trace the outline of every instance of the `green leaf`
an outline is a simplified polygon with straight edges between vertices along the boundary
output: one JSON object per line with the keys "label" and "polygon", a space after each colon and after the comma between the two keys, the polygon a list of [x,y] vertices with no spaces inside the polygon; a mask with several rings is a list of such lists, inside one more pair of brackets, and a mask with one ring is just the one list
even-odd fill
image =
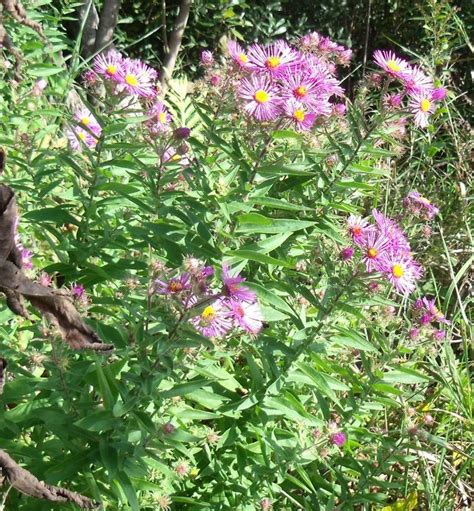
{"label": "green leaf", "polygon": [[268,233],[273,234],[277,233],[292,232],[307,228],[315,225],[315,222],[303,220],[285,219],[274,219],[255,213],[251,213],[237,216],[238,226],[235,232],[248,233]]}
{"label": "green leaf", "polygon": [[226,256],[233,257],[244,260],[251,260],[262,264],[269,265],[273,265],[288,268],[294,268],[294,265],[285,261],[277,259],[268,255],[251,250],[240,249],[235,251],[229,252],[225,254]]}

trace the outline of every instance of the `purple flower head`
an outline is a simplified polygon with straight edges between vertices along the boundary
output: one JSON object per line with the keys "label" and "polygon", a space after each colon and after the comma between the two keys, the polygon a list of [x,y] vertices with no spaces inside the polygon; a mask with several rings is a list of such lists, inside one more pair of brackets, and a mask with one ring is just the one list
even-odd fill
{"label": "purple flower head", "polygon": [[238,91],[239,98],[244,102],[244,109],[246,113],[254,117],[259,121],[269,121],[274,119],[281,113],[281,99],[279,95],[279,88],[267,78],[263,76],[252,76],[249,78],[243,79],[240,84]]}
{"label": "purple flower head", "polygon": [[147,98],[154,98],[156,95],[156,89],[155,82],[158,75],[156,71],[138,59],[125,59],[123,62],[123,66],[117,72],[118,81],[121,85],[123,91],[133,96],[139,96]]}
{"label": "purple flower head", "polygon": [[376,222],[378,230],[391,241],[390,252],[393,254],[400,254],[409,257],[411,253],[411,249],[405,234],[395,221],[387,217],[374,208],[372,214]]}
{"label": "purple flower head", "polygon": [[247,287],[241,285],[246,279],[242,277],[238,274],[231,276],[229,272],[230,270],[228,265],[223,264],[222,269],[222,278],[223,286],[222,291],[223,295],[229,298],[246,302],[254,303],[256,299],[256,294]]}
{"label": "purple flower head", "polygon": [[344,432],[337,432],[330,435],[330,442],[338,447],[342,447],[346,442],[346,436]]}
{"label": "purple flower head", "polygon": [[397,109],[400,107],[403,95],[399,93],[396,94],[392,93],[384,95],[384,103],[386,107],[393,109]]}
{"label": "purple flower head", "polygon": [[345,247],[340,251],[339,256],[341,260],[346,261],[350,260],[353,257],[354,253],[354,248],[350,247]]}
{"label": "purple flower head", "polygon": [[182,140],[186,139],[190,137],[191,132],[190,128],[186,127],[179,127],[174,130],[174,137],[178,139],[182,139]]}
{"label": "purple flower head", "polygon": [[36,81],[32,89],[32,95],[36,97],[40,97],[42,93],[45,88],[46,88],[48,84],[47,80],[43,79],[39,79],[41,80]]}
{"label": "purple flower head", "polygon": [[80,302],[85,305],[88,303],[88,299],[87,294],[84,287],[80,284],[73,284],[71,287],[71,293],[74,299]]}
{"label": "purple flower head", "polygon": [[248,69],[260,73],[264,73],[274,77],[278,77],[287,69],[297,64],[300,57],[297,51],[293,50],[285,41],[277,41],[269,45],[265,46],[254,44],[248,49]]}
{"label": "purple flower head", "polygon": [[98,79],[98,74],[93,70],[89,69],[89,70],[84,71],[81,76],[83,81],[86,86],[92,86],[96,84]]}
{"label": "purple flower head", "polygon": [[417,299],[414,305],[414,309],[420,316],[419,322],[423,325],[428,324],[432,322],[437,322],[441,323],[450,324],[450,321],[446,319],[444,315],[437,307],[435,303],[435,299],[429,299],[426,297],[422,297],[424,298]]}
{"label": "purple flower head", "polygon": [[235,325],[235,326],[239,326],[247,332],[253,335],[258,334],[262,328],[263,324],[263,317],[258,303],[250,303],[243,301],[238,301],[230,298],[227,303],[230,312],[229,314]]}
{"label": "purple flower head", "polygon": [[427,199],[421,195],[416,191],[411,191],[404,200],[404,204],[409,210],[413,214],[427,219],[431,219],[439,213],[439,208],[434,205]]}
{"label": "purple flower head", "polygon": [[218,75],[212,75],[209,80],[210,80],[210,84],[214,87],[217,87],[221,82],[221,77]]}
{"label": "purple flower head", "polygon": [[217,300],[204,308],[200,314],[190,319],[190,321],[200,333],[207,337],[222,337],[232,328],[232,321],[230,317],[228,308],[224,306],[222,300]]}
{"label": "purple flower head", "polygon": [[46,287],[47,287],[51,286],[52,282],[52,277],[48,274],[46,272],[42,272],[39,277],[38,279],[38,283],[43,286]]}
{"label": "purple flower head", "polygon": [[28,270],[33,269],[32,254],[28,249],[21,247],[20,250],[22,261],[22,265],[23,269]]}
{"label": "purple flower head", "polygon": [[240,44],[233,40],[229,40],[227,46],[230,55],[233,61],[238,67],[243,68],[247,68],[249,61],[247,54]]}
{"label": "purple flower head", "polygon": [[311,129],[314,123],[316,118],[316,114],[314,112],[308,111],[305,105],[293,99],[289,99],[283,106],[283,110],[286,116],[292,123],[297,130],[303,131],[307,131]]}
{"label": "purple flower head", "polygon": [[414,341],[414,340],[418,339],[418,338],[420,334],[420,329],[418,328],[411,328],[409,332],[409,335],[410,339]]}
{"label": "purple flower head", "polygon": [[444,339],[446,336],[446,332],[443,330],[437,330],[433,332],[433,336],[434,340],[440,341]]}
{"label": "purple flower head", "polygon": [[211,67],[214,63],[214,57],[211,51],[207,50],[203,50],[200,54],[200,64],[206,67]]}
{"label": "purple flower head", "polygon": [[124,59],[122,55],[115,50],[109,50],[107,53],[98,55],[94,59],[93,64],[93,68],[96,73],[106,78],[118,82],[120,74],[122,72],[124,64]]}
{"label": "purple flower head", "polygon": [[157,294],[171,295],[175,295],[191,289],[191,284],[190,277],[189,273],[185,272],[178,276],[172,278],[167,281],[156,279],[154,283],[154,292]]}
{"label": "purple flower head", "polygon": [[333,111],[334,115],[339,116],[344,116],[346,112],[347,108],[345,104],[343,103],[334,103],[332,109],[333,107]]}
{"label": "purple flower head", "polygon": [[437,101],[441,101],[445,99],[447,95],[447,90],[443,87],[439,87],[434,89],[431,91],[431,100],[436,102]]}

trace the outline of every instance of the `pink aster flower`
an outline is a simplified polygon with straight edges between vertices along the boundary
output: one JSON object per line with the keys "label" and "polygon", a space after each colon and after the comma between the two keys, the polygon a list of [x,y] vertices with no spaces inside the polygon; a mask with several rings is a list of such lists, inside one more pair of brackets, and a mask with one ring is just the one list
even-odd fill
{"label": "pink aster flower", "polygon": [[239,326],[247,332],[253,335],[258,334],[262,328],[263,324],[263,317],[258,303],[251,303],[230,299],[227,303],[230,310],[230,317],[236,326]]}
{"label": "pink aster flower", "polygon": [[410,246],[405,234],[395,221],[387,217],[377,210],[373,208],[372,214],[381,233],[390,240],[390,252],[410,257],[411,251]]}
{"label": "pink aster flower", "polygon": [[392,51],[388,51],[376,50],[374,53],[374,60],[377,65],[390,75],[397,78],[401,78],[408,68],[408,62],[401,58],[396,56]]}
{"label": "pink aster flower", "polygon": [[81,127],[78,126],[66,131],[66,134],[70,144],[71,148],[76,151],[81,152],[84,144],[88,149],[94,149],[97,144],[97,140],[92,134]]}
{"label": "pink aster flower", "polygon": [[402,100],[403,96],[399,93],[395,94],[393,93],[389,93],[384,95],[384,105],[389,108],[394,109],[396,109],[400,107]]}
{"label": "pink aster flower", "polygon": [[245,102],[244,107],[245,112],[260,121],[269,121],[275,119],[280,113],[281,99],[279,95],[279,88],[270,82],[270,80],[263,76],[252,76],[249,78],[243,79],[240,84],[238,94],[240,98]]}
{"label": "pink aster flower", "polygon": [[157,279],[154,282],[154,288],[153,290],[155,294],[172,295],[178,294],[184,291],[191,289],[190,274],[186,272],[177,277],[173,277],[167,281],[164,281]]}
{"label": "pink aster flower", "polygon": [[197,330],[206,337],[222,337],[232,328],[232,321],[230,317],[228,308],[224,306],[223,302],[221,300],[217,300],[204,308],[200,314],[190,319],[190,321]]}
{"label": "pink aster flower", "polygon": [[311,129],[315,121],[316,117],[316,113],[309,111],[308,110],[305,105],[297,101],[290,99],[283,105],[283,110],[287,117],[293,124],[297,130],[306,131]]}
{"label": "pink aster flower", "polygon": [[380,271],[382,262],[388,251],[390,246],[390,241],[383,233],[372,231],[367,234],[360,246],[363,252],[362,260],[366,266],[367,272]]}
{"label": "pink aster flower", "polygon": [[39,79],[41,80],[36,81],[32,89],[32,95],[36,97],[40,97],[42,94],[43,90],[47,87],[48,83],[46,79]]}
{"label": "pink aster flower", "polygon": [[368,233],[374,230],[374,227],[370,225],[368,221],[359,216],[350,215],[347,221],[347,225],[348,231],[354,242],[359,245],[362,244],[365,237]]}
{"label": "pink aster flower", "polygon": [[86,292],[84,287],[80,284],[73,284],[71,287],[71,293],[74,299],[78,301],[84,305],[86,305],[89,303],[89,299]]}
{"label": "pink aster flower", "polygon": [[118,78],[123,69],[124,63],[124,59],[121,53],[115,50],[110,50],[104,54],[100,54],[95,57],[93,63],[93,68],[95,72],[99,75],[103,76],[108,79],[111,79],[118,82]]}
{"label": "pink aster flower", "polygon": [[156,71],[138,59],[124,59],[122,68],[118,72],[118,81],[122,86],[124,91],[131,95],[137,95],[142,97],[151,98],[156,97],[156,88],[154,83],[158,76]]}
{"label": "pink aster flower", "polygon": [[313,76],[309,70],[303,70],[300,72],[291,71],[285,72],[281,79],[282,83],[281,95],[284,100],[295,100],[306,105],[318,113],[326,115],[330,115],[330,108],[328,100],[328,96],[323,79]]}
{"label": "pink aster flower", "polygon": [[153,135],[157,135],[165,132],[170,129],[170,123],[172,118],[163,102],[157,101],[148,109],[147,114],[150,118],[144,123],[149,132]]}
{"label": "pink aster flower", "polygon": [[229,40],[227,46],[230,55],[233,61],[238,67],[243,68],[247,68],[248,66],[249,59],[246,52],[240,44],[233,40]]}
{"label": "pink aster flower", "polygon": [[237,273],[236,275],[230,275],[230,270],[228,264],[223,264],[222,269],[222,279],[223,285],[222,292],[224,296],[236,300],[252,303],[256,301],[256,294],[247,287],[242,285],[242,284],[246,279],[242,277]]}
{"label": "pink aster flower", "polygon": [[413,114],[415,115],[414,120],[415,125],[421,128],[427,127],[429,123],[428,121],[429,117],[435,110],[434,102],[429,99],[424,95],[415,95],[411,97],[408,105]]}
{"label": "pink aster flower", "polygon": [[43,286],[46,287],[50,287],[52,284],[52,278],[48,273],[44,272],[42,272],[39,277],[38,279],[38,283]]}
{"label": "pink aster flower", "polygon": [[420,279],[422,274],[421,266],[411,258],[403,255],[394,255],[385,257],[381,265],[381,270],[384,271],[386,277],[396,290],[405,295],[409,294],[416,288],[416,281]]}
{"label": "pink aster flower", "polygon": [[432,79],[425,74],[418,66],[409,66],[403,73],[401,77],[401,81],[404,86],[406,91],[409,95],[428,94],[432,91],[433,87],[433,83]]}
{"label": "pink aster flower", "polygon": [[439,208],[434,205],[426,198],[421,195],[416,191],[411,191],[404,200],[404,204],[409,210],[412,214],[426,218],[431,219],[439,213]]}
{"label": "pink aster flower", "polygon": [[247,52],[248,60],[248,69],[257,72],[268,74],[273,77],[278,77],[287,69],[297,63],[299,58],[298,52],[293,49],[284,41],[277,41],[269,45],[265,46],[257,44],[251,45]]}
{"label": "pink aster flower", "polygon": [[181,153],[173,147],[169,147],[164,153],[162,159],[163,163],[167,163],[167,162],[179,164],[184,167],[189,166],[191,163],[189,159],[186,155]]}
{"label": "pink aster flower", "polygon": [[20,248],[19,246],[22,260],[22,265],[23,269],[28,270],[32,269],[33,268],[32,255],[31,251],[22,247]]}
{"label": "pink aster flower", "polygon": [[74,119],[83,127],[91,131],[95,136],[99,137],[102,131],[102,129],[100,125],[87,107],[82,107],[77,110],[74,114]]}

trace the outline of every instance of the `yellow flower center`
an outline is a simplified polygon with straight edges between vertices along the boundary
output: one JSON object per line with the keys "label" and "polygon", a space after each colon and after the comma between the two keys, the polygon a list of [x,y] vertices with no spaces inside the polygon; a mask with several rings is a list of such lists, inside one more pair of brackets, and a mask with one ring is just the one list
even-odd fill
{"label": "yellow flower center", "polygon": [[395,72],[399,72],[401,69],[400,65],[397,62],[393,60],[388,60],[387,62],[387,66],[391,71]]}
{"label": "yellow flower center", "polygon": [[169,290],[172,292],[177,292],[182,291],[183,287],[180,281],[171,281],[169,284]]}
{"label": "yellow flower center", "polygon": [[81,119],[81,123],[86,126],[90,124],[90,119],[88,117],[84,117],[82,118]]}
{"label": "yellow flower center", "polygon": [[431,204],[430,200],[422,196],[420,196],[419,195],[418,200],[424,204],[428,205],[432,205]]}
{"label": "yellow flower center", "polygon": [[214,319],[215,315],[215,309],[211,306],[207,306],[203,311],[201,315],[202,320],[211,321]]}
{"label": "yellow flower center", "polygon": [[277,68],[280,64],[280,58],[275,56],[271,57],[268,57],[266,61],[266,66],[271,69],[273,69]]}
{"label": "yellow flower center", "polygon": [[351,228],[350,231],[353,235],[358,236],[362,234],[362,228],[358,226],[355,226]]}
{"label": "yellow flower center", "polygon": [[269,94],[265,91],[261,89],[259,90],[257,90],[254,96],[254,98],[257,102],[262,104],[268,102],[270,98]]}
{"label": "yellow flower center", "polygon": [[392,268],[392,273],[394,277],[399,278],[403,277],[404,273],[405,273],[401,265],[397,264],[394,264]]}
{"label": "yellow flower center", "polygon": [[376,257],[378,253],[376,249],[374,248],[370,248],[367,252],[368,257],[370,258],[374,258]]}
{"label": "yellow flower center", "polygon": [[430,110],[431,105],[430,101],[427,99],[422,99],[420,103],[420,108],[422,112],[426,112]]}
{"label": "yellow flower center", "polygon": [[443,316],[442,312],[438,310],[436,306],[433,306],[432,309],[435,316],[435,317],[439,318],[443,318]]}
{"label": "yellow flower center", "polygon": [[79,139],[83,141],[84,141],[86,137],[84,133],[82,132],[81,131],[78,135]]}
{"label": "yellow flower center", "polygon": [[110,75],[114,75],[117,71],[117,67],[111,64],[109,65],[108,65],[106,69],[106,73]]}
{"label": "yellow flower center", "polygon": [[303,122],[305,118],[305,114],[303,110],[295,110],[293,114],[294,118],[299,122]]}
{"label": "yellow flower center", "polygon": [[164,123],[166,123],[167,119],[166,114],[165,112],[160,112],[158,116],[159,122]]}
{"label": "yellow flower center", "polygon": [[181,155],[177,154],[175,154],[171,157],[171,161],[180,161],[181,159]]}
{"label": "yellow flower center", "polygon": [[242,63],[246,64],[248,61],[248,57],[243,53],[242,53],[238,55],[238,60]]}
{"label": "yellow flower center", "polygon": [[301,98],[306,96],[307,92],[307,91],[306,87],[302,86],[300,86],[296,88],[294,92],[297,97]]}
{"label": "yellow flower center", "polygon": [[132,74],[128,74],[125,76],[125,80],[127,84],[133,87],[138,85],[138,81],[135,76],[131,75]]}

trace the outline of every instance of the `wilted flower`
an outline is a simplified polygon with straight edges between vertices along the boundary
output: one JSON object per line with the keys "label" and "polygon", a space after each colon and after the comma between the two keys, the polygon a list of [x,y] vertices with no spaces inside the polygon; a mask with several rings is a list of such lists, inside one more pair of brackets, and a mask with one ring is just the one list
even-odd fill
{"label": "wilted flower", "polygon": [[51,286],[52,282],[52,278],[48,273],[44,272],[42,272],[39,277],[38,279],[38,283],[43,286],[46,287],[47,287]]}
{"label": "wilted flower", "polygon": [[251,303],[255,302],[256,294],[247,287],[242,285],[241,285],[246,279],[242,277],[237,273],[236,275],[230,275],[230,270],[228,265],[223,264],[222,269],[222,277],[223,287],[222,292],[224,296],[237,300]]}
{"label": "wilted flower", "polygon": [[191,289],[191,285],[189,273],[183,273],[177,277],[173,277],[166,282],[159,279],[154,280],[154,292],[157,294],[172,295],[180,293],[187,290]]}
{"label": "wilted flower", "polygon": [[203,50],[200,55],[200,62],[203,66],[208,67],[212,66],[214,63],[214,57],[211,51],[207,50]]}
{"label": "wilted flower", "polygon": [[47,87],[48,83],[46,79],[41,79],[37,81],[36,81],[32,89],[32,94],[33,96],[38,97],[42,95],[43,90]]}
{"label": "wilted flower", "polygon": [[354,249],[351,247],[344,247],[340,252],[339,256],[343,261],[347,261],[351,259],[352,258],[354,253]]}
{"label": "wilted flower", "polygon": [[229,306],[230,312],[230,317],[238,327],[239,326],[249,333],[255,335],[259,333],[263,325],[263,317],[258,303],[251,303],[244,301],[238,301],[231,299],[225,303]]}

